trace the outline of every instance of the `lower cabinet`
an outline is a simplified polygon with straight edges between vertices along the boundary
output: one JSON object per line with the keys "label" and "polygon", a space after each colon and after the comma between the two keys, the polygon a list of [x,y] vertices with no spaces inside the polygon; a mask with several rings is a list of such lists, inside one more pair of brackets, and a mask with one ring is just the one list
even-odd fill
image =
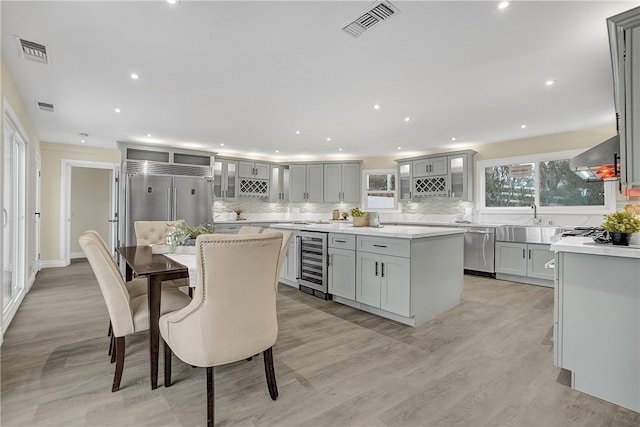
{"label": "lower cabinet", "polygon": [[410,259],[408,258],[362,252],[358,251],[357,255],[356,292],[355,300],[362,303],[394,313],[409,317],[411,313]]}
{"label": "lower cabinet", "polygon": [[355,251],[346,249],[328,248],[329,263],[328,268],[328,293],[352,300],[355,300],[356,262]]}
{"label": "lower cabinet", "polygon": [[296,243],[295,232],[290,241],[288,250],[285,256],[281,270],[280,275],[280,280],[284,283],[291,286],[297,287],[297,245]]}
{"label": "lower cabinet", "polygon": [[495,267],[498,279],[501,275],[505,275],[509,277],[501,276],[510,280],[547,286],[553,286],[554,274],[554,269],[544,267],[550,261],[554,259],[554,254],[549,249],[551,245],[543,244],[522,243],[512,242],[496,242],[495,247]]}

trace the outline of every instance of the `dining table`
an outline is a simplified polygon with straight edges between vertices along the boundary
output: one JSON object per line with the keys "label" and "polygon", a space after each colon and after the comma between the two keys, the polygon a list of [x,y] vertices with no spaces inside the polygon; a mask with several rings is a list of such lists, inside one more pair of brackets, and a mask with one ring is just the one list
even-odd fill
{"label": "dining table", "polygon": [[117,248],[117,251],[125,262],[125,277],[127,281],[132,280],[134,274],[138,276],[146,276],[148,289],[149,325],[149,346],[151,389],[156,389],[158,380],[159,328],[159,322],[161,306],[161,285],[163,281],[189,278],[189,268],[182,264],[161,253],[154,253],[151,246],[126,246]]}

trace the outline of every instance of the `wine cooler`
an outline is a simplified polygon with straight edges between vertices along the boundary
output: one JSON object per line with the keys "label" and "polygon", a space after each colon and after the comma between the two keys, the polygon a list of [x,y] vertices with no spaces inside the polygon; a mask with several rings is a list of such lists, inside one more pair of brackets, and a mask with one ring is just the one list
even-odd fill
{"label": "wine cooler", "polygon": [[299,257],[297,277],[300,290],[304,292],[328,300],[332,298],[328,293],[327,270],[327,247],[328,233],[316,232],[302,231],[297,233]]}

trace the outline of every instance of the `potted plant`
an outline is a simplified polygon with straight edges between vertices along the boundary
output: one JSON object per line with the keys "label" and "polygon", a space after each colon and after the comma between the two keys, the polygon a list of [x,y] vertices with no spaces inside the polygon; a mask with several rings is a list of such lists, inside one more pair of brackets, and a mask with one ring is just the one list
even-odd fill
{"label": "potted plant", "polygon": [[368,217],[367,213],[362,211],[357,207],[352,209],[350,213],[353,219],[353,226],[355,227],[359,227],[368,225]]}
{"label": "potted plant", "polygon": [[243,209],[234,209],[233,212],[235,212],[236,216],[236,220],[246,220],[240,215],[244,212]]}
{"label": "potted plant", "polygon": [[602,225],[603,228],[610,233],[613,245],[628,245],[631,234],[640,232],[640,217],[630,210],[621,210],[605,215],[605,221]]}

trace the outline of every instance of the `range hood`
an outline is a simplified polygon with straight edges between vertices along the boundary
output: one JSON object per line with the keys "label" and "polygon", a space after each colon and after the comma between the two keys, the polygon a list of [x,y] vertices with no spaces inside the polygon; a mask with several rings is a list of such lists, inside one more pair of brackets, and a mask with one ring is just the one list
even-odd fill
{"label": "range hood", "polygon": [[617,135],[584,152],[571,159],[569,163],[570,168],[579,176],[588,181],[599,181],[619,178],[620,166],[619,158],[620,148],[620,137]]}

